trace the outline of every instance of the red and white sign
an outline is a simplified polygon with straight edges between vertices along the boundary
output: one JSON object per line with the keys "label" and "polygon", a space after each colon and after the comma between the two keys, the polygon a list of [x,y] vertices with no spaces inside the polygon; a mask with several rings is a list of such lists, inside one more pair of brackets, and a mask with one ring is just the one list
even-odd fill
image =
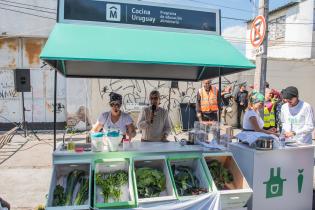
{"label": "red and white sign", "polygon": [[266,31],[266,22],[264,17],[260,15],[261,16],[257,16],[254,20],[251,27],[250,38],[251,43],[254,48],[258,48],[263,42],[265,37]]}

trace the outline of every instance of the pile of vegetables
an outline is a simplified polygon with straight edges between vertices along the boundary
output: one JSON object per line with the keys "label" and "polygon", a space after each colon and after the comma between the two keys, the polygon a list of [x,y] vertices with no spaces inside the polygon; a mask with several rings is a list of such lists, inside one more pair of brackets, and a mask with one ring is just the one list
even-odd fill
{"label": "pile of vegetables", "polygon": [[57,185],[55,188],[54,192],[53,193],[53,201],[52,205],[55,206],[64,206],[65,204],[65,196],[64,189],[61,185]]}
{"label": "pile of vegetables", "polygon": [[147,167],[144,167],[136,169],[137,193],[138,191],[139,198],[143,198],[158,197],[162,191],[166,190],[166,180],[165,176],[161,171]]}
{"label": "pile of vegetables", "polygon": [[216,186],[219,190],[226,189],[227,189],[226,184],[229,183],[233,182],[233,176],[231,172],[227,169],[217,160],[211,160],[211,161],[207,163],[209,169],[216,185]]}
{"label": "pile of vegetables", "polygon": [[180,166],[172,165],[172,170],[174,177],[175,184],[177,189],[177,192],[180,196],[197,195],[208,192],[206,191],[208,190],[200,187],[200,182],[197,177],[193,173],[191,168],[187,166]]}
{"label": "pile of vegetables", "polygon": [[127,172],[122,170],[118,170],[118,171],[110,173],[97,173],[96,176],[96,185],[101,188],[102,193],[104,200],[105,203],[108,203],[110,198],[112,198],[115,202],[119,201],[122,194],[121,187],[127,183],[128,181],[128,174]]}
{"label": "pile of vegetables", "polygon": [[[55,206],[60,206],[81,205],[85,203],[88,199],[89,189],[89,179],[84,177],[86,176],[85,172],[81,170],[73,170],[68,174],[67,178],[66,189],[60,185],[56,185],[53,195],[53,201],[52,205]],[[76,195],[74,197],[74,189],[75,189],[77,185],[79,185],[79,189]]]}

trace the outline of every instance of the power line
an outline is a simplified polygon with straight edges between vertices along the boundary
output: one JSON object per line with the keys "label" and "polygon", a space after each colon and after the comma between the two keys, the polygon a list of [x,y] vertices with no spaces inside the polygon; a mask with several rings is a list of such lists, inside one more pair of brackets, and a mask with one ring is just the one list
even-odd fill
{"label": "power line", "polygon": [[45,13],[56,14],[56,12],[52,12],[38,9],[30,8],[19,6],[14,5],[10,4],[2,3],[1,0],[0,1],[0,5],[2,5],[14,7],[19,8],[26,9],[34,11],[45,12]]}
{"label": "power line", "polygon": [[[241,40],[245,41],[247,39],[243,37],[229,36],[222,36],[225,38],[237,40]],[[315,42],[311,42],[295,41],[285,41],[286,44],[287,43],[292,43],[307,44],[315,44]],[[270,40],[273,42],[284,42],[283,40]]]}
{"label": "power line", "polygon": [[45,9],[52,10],[56,11],[56,9],[54,9],[46,7],[39,6],[30,4],[20,3],[22,2],[17,2],[6,0],[2,0],[0,1],[7,2],[17,4],[27,6],[31,6],[32,7]]}
{"label": "power line", "polygon": [[45,16],[38,15],[30,13],[20,11],[6,8],[0,7],[0,9],[14,12],[24,14],[33,16],[42,18],[55,20],[57,19],[53,18]]}
{"label": "power line", "polygon": [[231,17],[227,17],[223,16],[221,18],[223,19],[227,19],[240,21],[244,22],[244,23],[248,21],[249,20],[239,18]]}
{"label": "power line", "polygon": [[208,3],[196,0],[188,0],[190,1],[198,3],[200,3],[211,6],[215,6],[224,8],[229,9],[240,11],[250,13],[251,13],[252,15],[253,11],[243,9],[239,8],[238,8],[227,6],[222,5],[213,3]]}

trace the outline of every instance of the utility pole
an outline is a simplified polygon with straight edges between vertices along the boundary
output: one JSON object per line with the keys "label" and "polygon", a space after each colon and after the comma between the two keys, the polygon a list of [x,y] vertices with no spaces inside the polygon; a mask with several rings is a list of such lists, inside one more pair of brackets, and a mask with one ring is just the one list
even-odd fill
{"label": "utility pole", "polygon": [[255,89],[259,90],[260,93],[264,94],[265,92],[266,73],[267,71],[267,59],[268,39],[268,22],[269,4],[269,0],[260,0],[259,3],[259,15],[261,15],[265,17],[266,25],[266,31],[264,40],[262,44],[263,52],[261,55],[256,56],[256,68],[255,72],[254,85]]}

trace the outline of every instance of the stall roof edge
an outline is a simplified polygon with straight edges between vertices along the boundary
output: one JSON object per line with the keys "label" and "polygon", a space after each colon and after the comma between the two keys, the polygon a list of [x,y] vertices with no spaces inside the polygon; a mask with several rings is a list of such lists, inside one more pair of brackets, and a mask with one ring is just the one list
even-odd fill
{"label": "stall roof edge", "polygon": [[[222,75],[243,71],[255,68],[255,65],[251,62],[229,43],[220,36],[216,35],[198,34],[193,33],[173,32],[124,28],[118,28],[95,25],[69,24],[57,23],[52,32],[40,56],[40,58],[50,64],[62,61],[65,65],[65,69],[60,69],[59,65],[53,66],[67,77],[99,77],[110,78],[121,77],[137,79],[185,80],[190,81],[197,81],[202,67],[207,67],[207,73],[201,79],[216,77],[220,69]],[[128,70],[124,70],[127,65],[132,65]]]}

